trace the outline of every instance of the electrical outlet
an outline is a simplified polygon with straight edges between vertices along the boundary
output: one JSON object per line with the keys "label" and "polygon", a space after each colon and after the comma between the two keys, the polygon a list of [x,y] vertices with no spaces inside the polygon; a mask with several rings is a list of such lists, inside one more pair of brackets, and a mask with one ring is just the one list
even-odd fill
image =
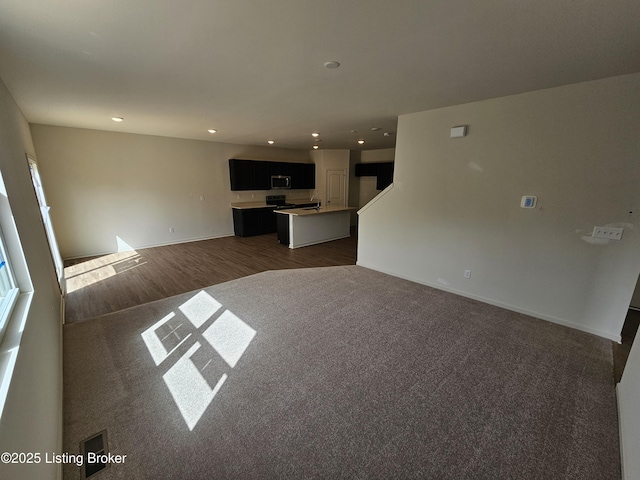
{"label": "electrical outlet", "polygon": [[607,227],[601,227],[595,226],[591,237],[602,238],[616,240],[621,240],[624,230],[623,228]]}
{"label": "electrical outlet", "polygon": [[172,227],[170,227],[169,230],[170,233],[174,233],[174,228]]}
{"label": "electrical outlet", "polygon": [[465,278],[469,279],[471,276],[471,270],[465,270],[464,273],[464,278]]}

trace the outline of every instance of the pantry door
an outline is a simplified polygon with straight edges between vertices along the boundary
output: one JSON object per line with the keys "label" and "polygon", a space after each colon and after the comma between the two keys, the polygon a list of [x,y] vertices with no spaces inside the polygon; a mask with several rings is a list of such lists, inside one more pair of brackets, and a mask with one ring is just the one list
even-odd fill
{"label": "pantry door", "polygon": [[328,170],[326,180],[326,191],[327,207],[346,206],[346,170]]}

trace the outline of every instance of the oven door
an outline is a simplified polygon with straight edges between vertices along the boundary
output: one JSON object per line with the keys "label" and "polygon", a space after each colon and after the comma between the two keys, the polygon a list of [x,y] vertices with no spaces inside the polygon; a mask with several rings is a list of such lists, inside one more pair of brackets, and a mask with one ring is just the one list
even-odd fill
{"label": "oven door", "polygon": [[277,176],[271,176],[271,189],[291,189],[291,176],[283,176],[279,175]]}

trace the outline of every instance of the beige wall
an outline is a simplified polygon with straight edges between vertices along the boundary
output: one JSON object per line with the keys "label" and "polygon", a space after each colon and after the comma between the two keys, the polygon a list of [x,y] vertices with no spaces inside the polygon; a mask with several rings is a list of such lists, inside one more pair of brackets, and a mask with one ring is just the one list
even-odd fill
{"label": "beige wall", "polygon": [[[27,122],[2,82],[0,80],[0,168],[7,192],[0,205],[4,214],[9,206],[16,226],[9,226],[11,219],[5,214],[0,221],[7,244],[13,242],[11,231],[17,229],[24,257],[13,266],[26,265],[30,277],[29,288],[33,292],[22,296],[31,299],[23,331],[18,324],[6,334],[0,347],[0,356],[4,360],[7,350],[18,347],[18,354],[0,424],[0,452],[60,452],[62,448],[62,353],[61,330],[61,297],[25,154],[36,156]],[[56,479],[61,472],[61,466],[43,463],[35,465],[14,465],[0,464],[0,478],[12,479],[23,478]],[[17,260],[15,250],[9,252],[9,260]]]}
{"label": "beige wall", "polygon": [[[231,192],[228,163],[229,158],[310,162],[309,152],[269,147],[254,147],[212,142],[39,125],[30,125],[38,155],[38,162],[48,200],[52,207],[51,214],[63,258],[68,258],[113,252],[117,250],[117,237],[134,248],[233,235],[233,227],[230,203],[265,199],[266,191],[246,192]],[[308,197],[309,190],[290,190],[286,195]]]}
{"label": "beige wall", "polygon": [[[393,188],[360,214],[359,264],[568,325],[612,339],[618,339],[640,269],[640,236],[638,232],[640,209],[640,114],[640,74],[636,74],[401,116],[399,124]],[[595,225],[626,226],[623,241],[593,242],[590,236]],[[538,208],[531,210],[519,208],[522,195],[538,195]],[[450,140],[449,129],[456,125],[469,125],[468,137]],[[463,277],[466,268],[472,271],[470,280]]]}

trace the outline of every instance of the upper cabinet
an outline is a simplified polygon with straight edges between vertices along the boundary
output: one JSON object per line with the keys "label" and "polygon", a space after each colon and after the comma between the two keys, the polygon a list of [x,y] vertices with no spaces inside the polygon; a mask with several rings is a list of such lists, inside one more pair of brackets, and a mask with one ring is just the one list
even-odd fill
{"label": "upper cabinet", "polygon": [[315,164],[303,163],[290,163],[291,167],[292,187],[294,189],[315,189]]}
{"label": "upper cabinet", "polygon": [[264,163],[268,164],[269,168],[270,175],[279,176],[291,176],[293,168],[292,169],[293,164],[288,162],[255,162],[258,163]]}
{"label": "upper cabinet", "polygon": [[368,176],[376,176],[376,186],[377,190],[383,190],[393,182],[393,178],[394,162],[382,162],[378,163],[361,163],[355,165],[355,177]]}
{"label": "upper cabinet", "polygon": [[237,191],[240,190],[265,190],[270,188],[270,177],[267,162],[255,162],[250,160],[230,159],[229,164],[231,190]]}
{"label": "upper cabinet", "polygon": [[271,176],[291,176],[291,189],[315,189],[315,164],[309,163],[274,162],[237,159],[229,159],[230,182],[232,191],[251,190],[269,190],[271,187]]}

